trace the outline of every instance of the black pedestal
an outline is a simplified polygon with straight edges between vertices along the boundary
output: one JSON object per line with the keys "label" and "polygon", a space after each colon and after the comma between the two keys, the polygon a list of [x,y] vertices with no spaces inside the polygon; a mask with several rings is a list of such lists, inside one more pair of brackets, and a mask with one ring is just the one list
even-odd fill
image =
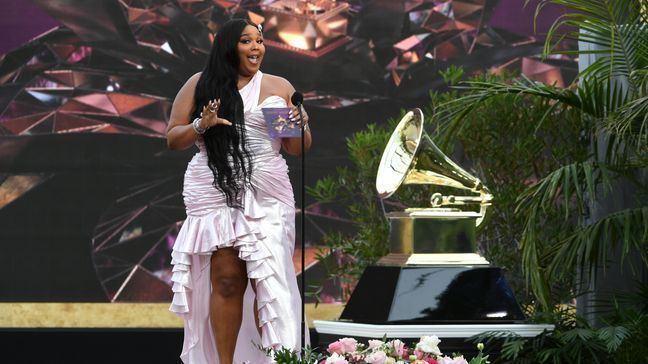
{"label": "black pedestal", "polygon": [[501,269],[489,266],[479,267],[453,266],[372,266],[365,270],[342,314],[340,319],[360,323],[388,324],[401,323],[413,324],[474,323],[522,323],[525,318],[505,278]]}

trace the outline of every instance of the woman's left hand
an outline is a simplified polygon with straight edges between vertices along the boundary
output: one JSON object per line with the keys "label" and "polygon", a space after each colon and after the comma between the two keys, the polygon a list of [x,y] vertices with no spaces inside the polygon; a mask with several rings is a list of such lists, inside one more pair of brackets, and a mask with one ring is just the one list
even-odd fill
{"label": "woman's left hand", "polygon": [[[300,125],[301,125],[299,115],[299,113],[296,106],[291,105],[290,108],[290,112],[289,116],[291,121],[296,122]],[[308,114],[303,106],[301,107],[304,126],[305,130],[308,130],[309,117]]]}

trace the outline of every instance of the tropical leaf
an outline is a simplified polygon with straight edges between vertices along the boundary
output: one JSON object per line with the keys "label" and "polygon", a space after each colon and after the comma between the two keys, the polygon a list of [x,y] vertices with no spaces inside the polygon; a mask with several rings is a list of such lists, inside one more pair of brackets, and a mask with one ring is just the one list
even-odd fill
{"label": "tropical leaf", "polygon": [[[581,78],[587,78],[610,79],[614,77],[620,77],[628,81],[632,92],[636,92],[638,88],[631,76],[634,71],[644,68],[648,65],[648,28],[645,22],[645,15],[640,12],[642,0],[543,0],[536,9],[536,16],[541,12],[542,8],[548,4],[559,5],[574,11],[564,14],[555,21],[548,31],[544,51],[546,55],[554,53],[569,53],[583,56],[588,54],[605,55],[581,73]],[[582,47],[577,50],[570,50],[561,44],[566,40],[578,41],[592,45],[588,50]]]}
{"label": "tropical leaf", "polygon": [[626,104],[618,110],[618,114],[614,117],[606,120],[605,127],[610,133],[617,136],[626,143],[627,147],[637,153],[646,153],[648,146],[648,93],[644,96],[636,99]]}
{"label": "tropical leaf", "polygon": [[509,358],[515,360],[523,349],[528,340],[524,339],[511,339],[507,338],[502,345],[502,354],[505,358]]}
{"label": "tropical leaf", "polygon": [[604,327],[598,330],[598,338],[604,342],[607,348],[610,353],[615,352],[621,346],[623,342],[630,334],[629,330],[622,326],[607,326],[609,327]]}
{"label": "tropical leaf", "polygon": [[588,271],[592,274],[596,273],[596,267],[605,267],[611,247],[621,244],[622,259],[631,251],[638,252],[643,263],[648,265],[648,205],[637,208],[623,210],[607,216],[593,224],[581,227],[554,247],[551,262],[548,268],[549,274],[559,274],[567,267],[580,266],[584,271]]}
{"label": "tropical leaf", "polygon": [[523,96],[537,97],[554,101],[549,105],[543,117],[539,120],[536,129],[541,128],[547,117],[561,108],[573,108],[579,110],[590,118],[597,120],[606,118],[624,106],[628,101],[628,96],[621,81],[609,79],[602,81],[596,78],[584,79],[578,86],[575,91],[538,82],[521,75],[519,79],[515,80],[510,83],[473,81],[464,83],[454,88],[467,91],[465,95],[438,106],[435,111],[434,122],[438,125],[437,130],[443,136],[439,140],[440,148],[447,148],[463,129],[470,126],[465,123],[466,117],[488,99],[501,95],[509,94]]}
{"label": "tropical leaf", "polygon": [[439,145],[443,150],[452,144],[452,140],[466,127],[465,118],[485,101],[496,96],[509,94],[521,96],[528,95],[557,101],[548,108],[544,116],[538,123],[538,129],[545,120],[557,107],[564,106],[580,109],[582,103],[578,94],[569,89],[563,89],[532,80],[523,75],[520,79],[512,81],[512,83],[477,81],[470,81],[454,87],[454,89],[467,91],[464,96],[449,101],[438,106],[434,111],[433,120],[437,127],[438,132],[442,137],[438,139]]}
{"label": "tropical leaf", "polygon": [[598,119],[606,118],[627,103],[629,97],[628,93],[624,91],[624,84],[620,81],[612,79],[603,79],[595,77],[581,79],[577,89],[577,94],[580,101],[579,109],[589,116]]}
{"label": "tropical leaf", "polygon": [[555,247],[547,248],[546,237],[538,235],[538,230],[542,229],[544,220],[541,216],[545,215],[551,211],[559,210],[563,211],[563,217],[566,222],[573,220],[578,221],[582,224],[586,209],[595,203],[597,195],[597,185],[609,185],[609,179],[606,170],[593,161],[577,162],[563,166],[550,173],[525,191],[519,196],[515,212],[526,216],[524,229],[522,233],[520,248],[522,252],[522,262],[523,272],[531,284],[532,289],[539,301],[546,310],[551,308],[549,277],[555,272],[546,269],[549,261],[554,257]]}
{"label": "tropical leaf", "polygon": [[559,207],[564,210],[564,218],[569,219],[572,215],[574,209],[581,218],[587,206],[595,203],[597,195],[596,186],[600,184],[609,185],[609,178],[606,168],[594,161],[577,162],[563,166],[550,173],[520,195],[515,213],[533,212],[534,216],[537,210],[545,211]]}

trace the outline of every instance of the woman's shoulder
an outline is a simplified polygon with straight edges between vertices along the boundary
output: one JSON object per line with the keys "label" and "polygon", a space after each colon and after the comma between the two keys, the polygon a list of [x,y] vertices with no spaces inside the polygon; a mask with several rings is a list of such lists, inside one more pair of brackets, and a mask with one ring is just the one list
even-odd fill
{"label": "woman's shoulder", "polygon": [[186,84],[191,84],[196,85],[198,82],[201,76],[202,72],[197,72],[189,78],[186,82]]}
{"label": "woman's shoulder", "polygon": [[190,77],[179,90],[176,96],[176,101],[180,100],[185,101],[193,100],[194,95],[196,87],[202,73],[199,72]]}
{"label": "woman's shoulder", "polygon": [[283,97],[287,102],[290,98],[290,95],[294,92],[294,88],[289,81],[282,77],[270,74],[264,73],[263,81],[261,86],[265,89],[265,93],[272,95],[277,95]]}
{"label": "woman's shoulder", "polygon": [[186,90],[192,93],[192,95],[194,91],[200,78],[202,72],[198,72],[187,79],[187,80],[184,84],[181,89],[181,91]]}
{"label": "woman's shoulder", "polygon": [[264,80],[267,84],[269,86],[275,88],[280,88],[285,89],[288,91],[293,88],[292,87],[292,86],[288,80],[283,77],[266,73],[264,73]]}

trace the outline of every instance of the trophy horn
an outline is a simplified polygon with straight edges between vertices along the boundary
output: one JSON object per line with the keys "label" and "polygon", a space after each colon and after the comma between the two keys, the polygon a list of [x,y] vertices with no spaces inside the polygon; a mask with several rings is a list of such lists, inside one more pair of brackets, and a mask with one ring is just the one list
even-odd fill
{"label": "trophy horn", "polygon": [[470,191],[475,195],[458,196],[454,195],[446,195],[436,192],[431,195],[429,207],[409,209],[423,212],[439,210],[453,206],[473,204],[479,204],[480,208],[479,216],[476,221],[476,226],[482,222],[487,209],[491,204],[493,197],[486,186],[478,179],[460,167],[444,154],[432,141],[423,128],[423,112],[416,107],[405,114],[392,134],[381,158],[376,180],[376,188],[380,198],[385,199],[394,194],[401,185],[414,184],[424,184],[447,187]]}

